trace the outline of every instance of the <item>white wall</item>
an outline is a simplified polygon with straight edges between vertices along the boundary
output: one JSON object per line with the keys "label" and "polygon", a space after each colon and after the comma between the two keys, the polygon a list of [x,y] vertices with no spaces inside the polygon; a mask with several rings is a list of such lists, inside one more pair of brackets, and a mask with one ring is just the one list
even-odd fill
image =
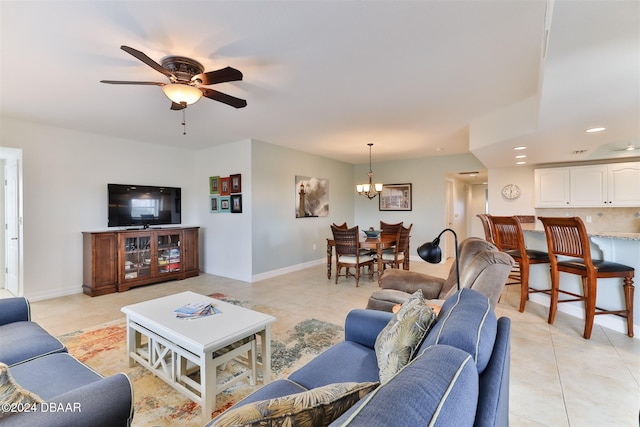
{"label": "white wall", "polygon": [[[523,165],[518,167],[489,169],[488,174],[488,196],[489,214],[500,216],[525,215],[535,215],[534,204],[535,206],[534,167]],[[521,193],[520,197],[514,200],[507,200],[502,195],[502,188],[508,184],[516,184],[521,189]]]}
{"label": "white wall", "polygon": [[[195,166],[189,173],[192,178],[196,202],[195,215],[197,219],[196,223],[201,227],[200,238],[200,269],[208,273],[250,282],[252,274],[252,216],[253,212],[252,193],[251,140],[247,139],[202,150],[195,153]],[[226,177],[232,174],[241,174],[242,213],[210,213],[209,177],[215,176]]]}
{"label": "white wall", "polygon": [[[355,193],[355,184],[366,180],[369,164],[356,165],[352,190],[355,203],[355,224],[365,228],[372,226],[378,228],[380,220],[391,223],[402,221],[407,224],[413,223],[411,238],[411,252],[413,256],[417,247],[424,242],[433,240],[446,226],[446,183],[448,174],[457,172],[485,168],[471,153],[467,154],[387,162],[373,163],[374,182],[381,182],[385,184],[412,183],[412,211],[379,211],[378,199],[370,200]],[[466,213],[465,206],[466,191],[464,183],[456,182],[454,186],[455,210],[454,215],[458,215],[459,221],[453,224],[460,240],[468,233],[463,219]]]}
{"label": "white wall", "polygon": [[[253,194],[253,205],[260,208],[253,211],[253,268],[254,281],[274,274],[288,271],[326,260],[326,239],[331,237],[330,223],[353,223],[354,214],[353,199],[353,166],[346,163],[254,140],[252,146]],[[308,218],[295,218],[295,209],[296,193],[295,176],[305,176],[328,179],[329,185],[329,213],[328,217]]]}
{"label": "white wall", "polygon": [[82,232],[107,229],[107,191],[106,184],[110,182],[175,186],[183,188],[183,214],[182,221],[184,225],[197,225],[194,206],[195,198],[192,186],[192,153],[178,149],[91,134],[6,118],[1,118],[0,146],[23,149],[24,247],[24,295],[34,300],[81,292],[82,278]]}

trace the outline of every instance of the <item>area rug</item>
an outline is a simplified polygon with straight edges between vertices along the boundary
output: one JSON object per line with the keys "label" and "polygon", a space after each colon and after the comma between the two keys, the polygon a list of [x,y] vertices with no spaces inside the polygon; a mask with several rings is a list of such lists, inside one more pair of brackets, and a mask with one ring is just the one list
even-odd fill
{"label": "area rug", "polygon": [[[71,354],[90,367],[106,377],[122,371],[131,379],[134,388],[135,412],[133,426],[200,426],[204,424],[201,415],[200,405],[195,403],[139,365],[129,367],[126,352],[126,329],[124,320],[116,321],[64,335],[59,337]],[[335,325],[312,318],[292,325],[278,328],[281,332],[272,332],[272,379],[282,378],[306,363],[312,358],[330,346],[342,340],[344,335],[343,328]],[[217,396],[216,411],[211,415],[214,417],[261,386],[262,382],[259,375],[257,386],[252,388],[247,381],[240,381]],[[214,294],[213,297],[259,311],[271,314],[274,310],[265,306],[252,306],[247,302],[234,299],[221,294]],[[225,381],[246,369],[243,365],[231,362],[227,364],[224,371],[218,373],[220,381]]]}

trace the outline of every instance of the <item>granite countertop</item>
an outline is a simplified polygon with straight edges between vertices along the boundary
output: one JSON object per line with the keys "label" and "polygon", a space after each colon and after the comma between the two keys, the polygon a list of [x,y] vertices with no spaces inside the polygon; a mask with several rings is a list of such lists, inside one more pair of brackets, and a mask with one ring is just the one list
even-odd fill
{"label": "granite countertop", "polygon": [[[629,240],[635,240],[640,241],[640,233],[628,232],[619,232],[597,231],[591,231],[587,226],[587,232],[590,237],[597,237],[618,239]],[[542,224],[535,223],[537,224],[521,224],[522,228],[524,232],[533,232],[544,233],[544,229]]]}

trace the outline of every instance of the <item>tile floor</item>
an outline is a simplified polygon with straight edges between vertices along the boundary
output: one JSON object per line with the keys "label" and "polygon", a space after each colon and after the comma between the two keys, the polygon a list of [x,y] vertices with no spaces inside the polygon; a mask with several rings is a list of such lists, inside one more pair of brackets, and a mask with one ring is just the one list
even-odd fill
{"label": "tile floor", "polygon": [[[510,426],[596,427],[623,426],[638,426],[640,403],[640,340],[629,338],[623,334],[595,325],[591,340],[582,339],[583,321],[559,312],[554,326],[546,323],[547,307],[529,302],[524,313],[518,313],[519,291],[518,286],[507,286],[496,309],[497,316],[509,316],[512,321],[510,395]],[[169,282],[133,289],[129,291],[92,298],[82,294],[78,294],[32,303],[32,318],[56,336],[80,329],[123,318],[120,307],[129,304],[186,290],[208,294],[217,292],[282,309],[282,315],[294,323],[311,317],[341,325],[348,311],[353,308],[363,308],[370,294],[377,289],[377,283],[363,279],[357,289],[352,278],[341,278],[338,285],[326,278],[326,266],[319,265],[307,269],[251,284],[206,274],[182,281]],[[413,262],[411,268],[415,270],[443,277],[448,273],[448,266]]]}

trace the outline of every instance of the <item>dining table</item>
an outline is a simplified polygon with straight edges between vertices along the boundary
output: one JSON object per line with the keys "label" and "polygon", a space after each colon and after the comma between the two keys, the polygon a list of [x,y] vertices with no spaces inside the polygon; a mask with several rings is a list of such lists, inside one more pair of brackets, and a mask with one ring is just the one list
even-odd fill
{"label": "dining table", "polygon": [[[378,284],[380,284],[380,280],[383,269],[382,250],[393,247],[396,243],[396,236],[383,234],[378,237],[364,237],[359,240],[360,249],[367,249],[376,251],[378,279]],[[327,276],[330,280],[332,273],[332,261],[335,243],[334,239],[327,238]],[[409,268],[409,259],[408,246],[404,256],[403,269],[408,270]]]}

